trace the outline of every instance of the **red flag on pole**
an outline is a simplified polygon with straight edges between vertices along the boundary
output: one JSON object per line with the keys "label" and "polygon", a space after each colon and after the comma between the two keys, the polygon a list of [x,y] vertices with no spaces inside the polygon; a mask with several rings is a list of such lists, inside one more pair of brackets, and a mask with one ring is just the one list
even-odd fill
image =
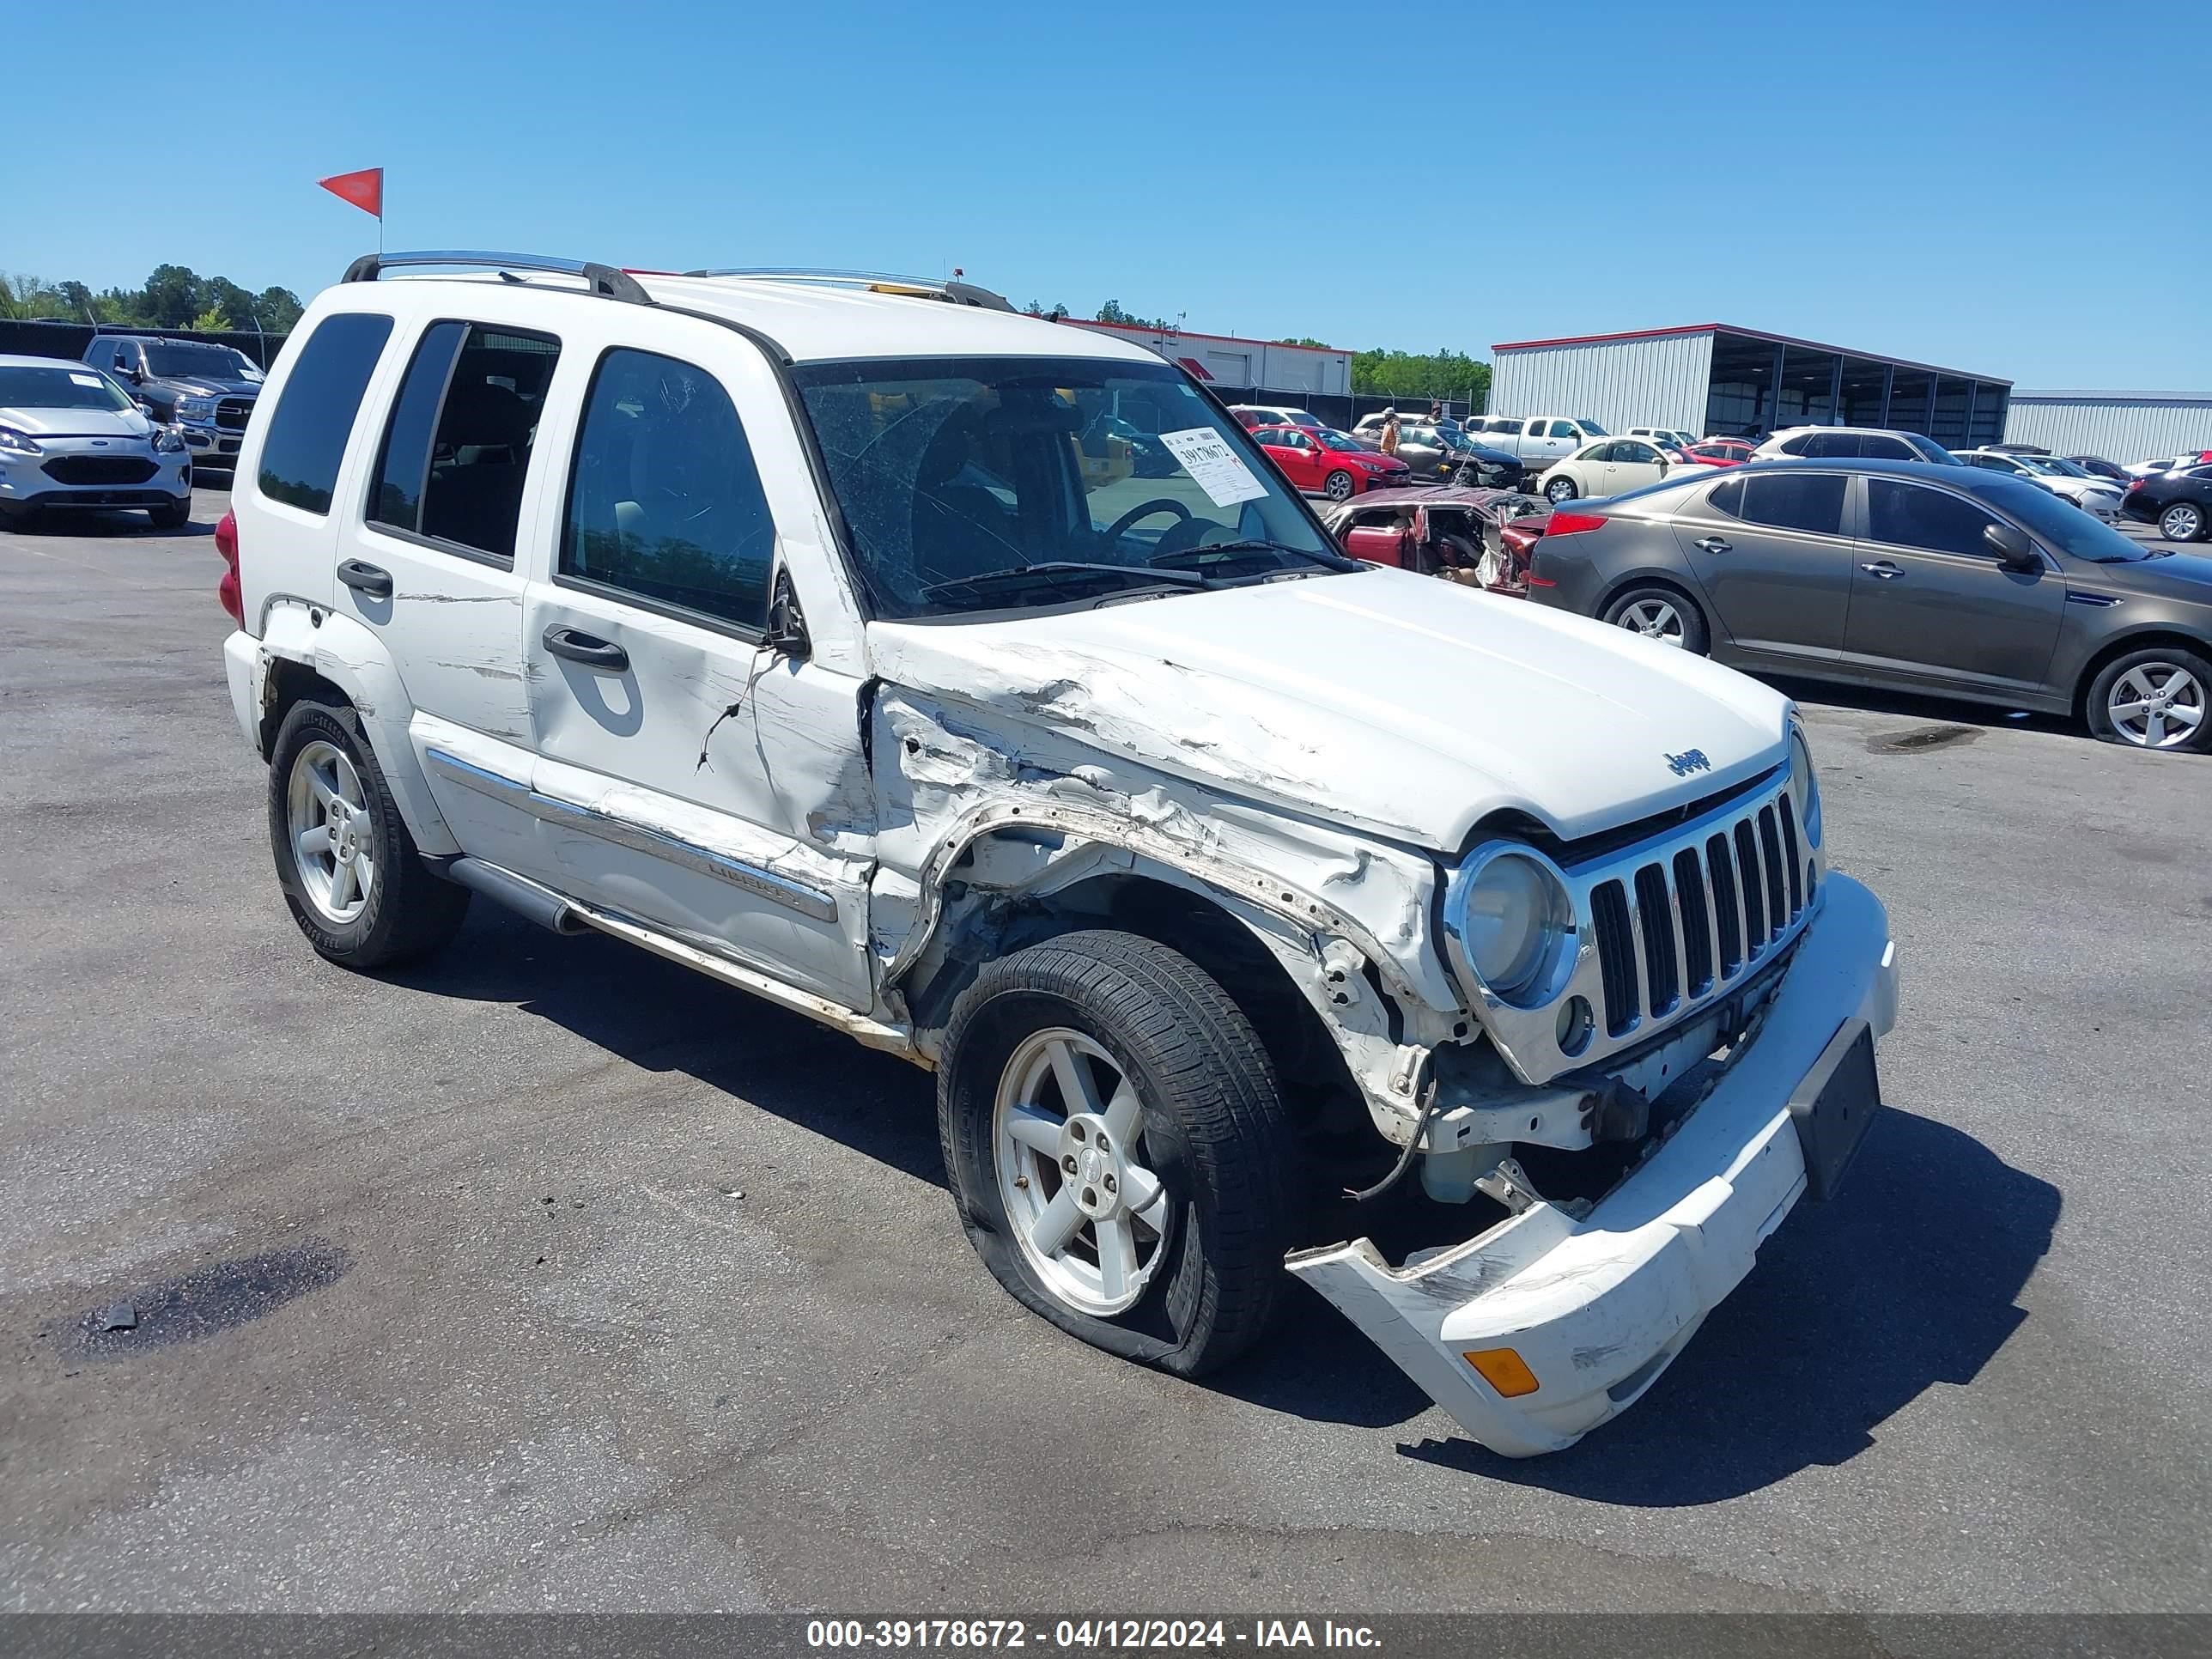
{"label": "red flag on pole", "polygon": [[383,204],[383,168],[377,167],[336,175],[319,180],[319,185],[353,205],[381,219]]}

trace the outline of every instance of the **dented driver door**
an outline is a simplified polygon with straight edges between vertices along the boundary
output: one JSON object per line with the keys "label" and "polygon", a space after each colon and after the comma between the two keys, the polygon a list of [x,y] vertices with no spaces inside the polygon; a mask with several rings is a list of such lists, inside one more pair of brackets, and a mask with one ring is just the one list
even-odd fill
{"label": "dented driver door", "polygon": [[771,581],[787,560],[803,595],[820,514],[773,373],[750,341],[634,307],[607,306],[606,337],[563,353],[564,385],[539,439],[561,458],[525,599],[524,639],[536,748],[531,799],[544,849],[538,878],[576,898],[860,1011],[873,1002],[866,908],[873,830],[859,713],[863,681],[805,653],[773,650],[763,640]]}

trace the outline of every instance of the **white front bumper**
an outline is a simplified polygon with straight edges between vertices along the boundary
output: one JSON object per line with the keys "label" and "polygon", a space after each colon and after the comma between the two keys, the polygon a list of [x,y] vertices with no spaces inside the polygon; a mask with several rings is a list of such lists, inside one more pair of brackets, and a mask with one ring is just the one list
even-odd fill
{"label": "white front bumper", "polygon": [[[1541,1201],[1468,1242],[1402,1269],[1392,1269],[1367,1239],[1293,1254],[1285,1264],[1338,1307],[1481,1443],[1509,1457],[1562,1449],[1638,1399],[1687,1342],[1705,1317],[1750,1272],[1758,1249],[1806,1191],[1805,1162],[1788,1102],[1847,1020],[1863,1018],[1877,1041],[1893,1025],[1898,995],[1895,950],[1882,904],[1859,883],[1832,872],[1823,883],[1823,910],[1808,929],[1751,1044],[1668,1142],[1581,1221]],[[1464,1353],[1502,1347],[1514,1349],[1537,1380],[1535,1390],[1506,1399],[1463,1359]]]}

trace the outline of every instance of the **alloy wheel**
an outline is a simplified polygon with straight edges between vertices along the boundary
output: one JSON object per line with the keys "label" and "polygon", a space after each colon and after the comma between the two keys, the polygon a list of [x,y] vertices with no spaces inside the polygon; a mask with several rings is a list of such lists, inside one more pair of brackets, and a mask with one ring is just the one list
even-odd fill
{"label": "alloy wheel", "polygon": [[1143,1110],[1133,1083],[1097,1041],[1069,1027],[1039,1030],[1017,1047],[1004,1067],[994,1104],[993,1137],[1000,1195],[1017,1245],[1046,1291],[1071,1310],[1103,1318],[1123,1313],[1141,1297],[1166,1258],[1174,1208],[1163,1182],[1148,1166]]}
{"label": "alloy wheel", "polygon": [[2203,532],[2204,520],[2202,511],[2191,505],[2177,505],[2168,508],[2161,518],[2160,525],[2161,533],[2167,540],[2192,541]]}
{"label": "alloy wheel", "polygon": [[1674,605],[1659,599],[1639,599],[1625,609],[1618,618],[1618,625],[1678,648],[1684,645],[1684,628],[1682,617]]}
{"label": "alloy wheel", "polygon": [[318,739],[303,746],[294,762],[287,787],[287,822],[302,895],[324,922],[343,926],[360,917],[374,890],[379,857],[374,822],[359,773],[351,760],[333,744]]}
{"label": "alloy wheel", "polygon": [[2124,740],[2138,746],[2157,749],[2178,747],[2190,740],[2201,728],[2207,714],[2207,688],[2190,669],[2177,664],[2155,660],[2137,665],[2115,681],[2108,696],[2107,712],[2113,727]]}

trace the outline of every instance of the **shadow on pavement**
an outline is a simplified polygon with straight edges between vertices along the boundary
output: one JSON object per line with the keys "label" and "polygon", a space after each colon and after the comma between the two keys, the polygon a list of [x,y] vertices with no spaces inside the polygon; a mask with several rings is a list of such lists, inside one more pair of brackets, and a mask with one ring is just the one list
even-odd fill
{"label": "shadow on pavement", "polygon": [[198,516],[180,528],[156,530],[143,511],[120,509],[47,509],[21,528],[37,536],[73,540],[172,539],[212,537],[216,527],[214,520]]}
{"label": "shadow on pavement", "polygon": [[557,937],[479,899],[456,944],[429,962],[391,976],[393,982],[440,996],[518,1006],[644,1069],[686,1073],[776,1115],[932,1184],[945,1185],[931,1079],[916,1067],[692,970],[603,934]]}
{"label": "shadow on pavement", "polygon": [[1567,1451],[1526,1462],[1500,1458],[1464,1439],[1401,1447],[1405,1455],[1495,1479],[1608,1503],[1660,1508],[1714,1502],[1759,1490],[1810,1466],[1843,1464],[1872,1444],[1872,1431],[1933,1385],[1971,1383],[2026,1316],[2014,1300],[2049,1248],[2062,1203],[2057,1188],[2005,1164],[1971,1135],[1893,1107],[1877,1118],[1836,1200],[1800,1207],[1765,1245],[1753,1273],[1713,1314],[1656,1386],[1631,1410]]}
{"label": "shadow on pavement", "polygon": [[1998,706],[1887,690],[1806,680],[1762,672],[1753,676],[1796,701],[1812,707],[1826,706],[1871,714],[1896,715],[1899,719],[1984,728],[2029,730],[2072,735],[2094,742],[2079,723],[2068,717],[2034,711],[2005,709]]}

